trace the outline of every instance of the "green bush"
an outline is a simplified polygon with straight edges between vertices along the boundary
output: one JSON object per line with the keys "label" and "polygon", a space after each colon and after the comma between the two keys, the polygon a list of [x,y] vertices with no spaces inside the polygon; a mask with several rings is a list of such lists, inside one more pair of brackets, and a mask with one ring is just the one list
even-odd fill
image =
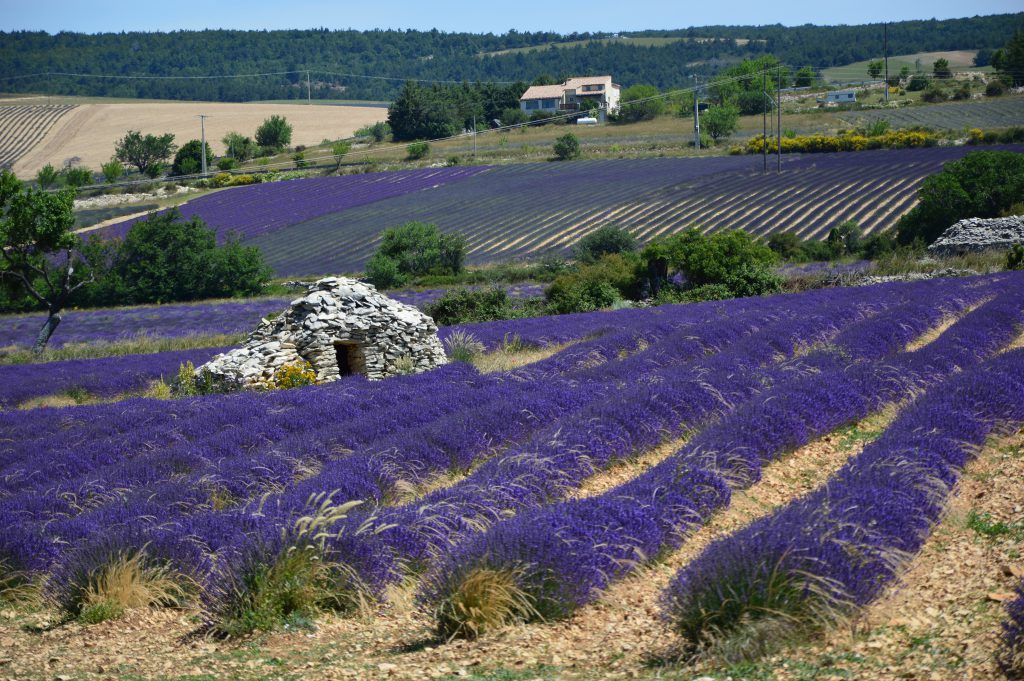
{"label": "green bush", "polygon": [[621,299],[635,299],[639,296],[642,280],[642,263],[635,254],[609,254],[600,258],[596,263],[582,266],[556,277],[545,293],[549,311],[555,314],[591,311],[608,307]]}
{"label": "green bush", "polygon": [[82,167],[68,167],[62,172],[67,186],[76,188],[91,184],[93,181],[93,173],[88,168]]}
{"label": "green bush", "polygon": [[769,236],[767,244],[769,248],[783,259],[788,260],[793,260],[798,258],[801,250],[801,240],[796,234],[789,232],[777,232]]}
{"label": "green bush", "polygon": [[36,173],[36,181],[41,189],[46,189],[57,183],[60,177],[59,171],[51,164],[46,164]]}
{"label": "green bush", "polygon": [[430,145],[425,141],[418,141],[410,144],[406,147],[408,160],[419,160],[428,156],[430,152]]}
{"label": "green bush", "polygon": [[240,167],[237,159],[230,157],[223,157],[218,159],[216,164],[218,169],[222,171],[228,171]]}
{"label": "green bush", "polygon": [[1024,270],[1024,245],[1018,244],[1009,249],[1007,254],[1006,265],[1006,269],[1011,270]]}
{"label": "green bush", "polygon": [[926,178],[918,192],[918,204],[897,222],[897,239],[902,244],[909,244],[917,240],[927,244],[933,242],[949,227],[961,219],[969,217],[991,218],[998,216],[1024,195],[1024,154],[1007,151],[975,151],[956,161],[945,164],[942,171]]}
{"label": "green bush", "polygon": [[482,290],[458,289],[448,291],[440,298],[424,307],[424,311],[440,326],[515,318],[517,315],[512,302],[505,289],[495,287]]}
{"label": "green bush", "polygon": [[926,89],[930,82],[926,76],[918,74],[911,77],[906,87],[907,91],[922,91]]}
{"label": "green bush", "polygon": [[[179,148],[175,155],[171,169],[171,174],[175,176],[196,174],[202,171],[202,144],[200,140],[193,139],[187,142]],[[208,143],[206,149],[207,168],[212,167],[214,163],[214,158]]]}
{"label": "green bush", "polygon": [[770,266],[762,263],[744,263],[737,269],[729,273],[724,282],[724,286],[736,297],[746,297],[764,295],[781,292],[784,278],[774,272]]}
{"label": "green bush", "polygon": [[392,288],[405,285],[410,277],[430,274],[445,275],[456,275],[462,271],[465,257],[465,239],[459,234],[441,234],[435,225],[417,222],[410,222],[398,227],[388,229],[383,232],[381,245],[368,263],[366,269],[367,278],[378,288]]}
{"label": "green bush", "polygon": [[638,244],[636,237],[628,231],[614,225],[605,225],[583,237],[573,245],[571,250],[574,258],[581,263],[592,264],[605,255],[635,251]]}
{"label": "green bush", "polygon": [[98,239],[92,240],[85,249],[91,252],[105,249],[97,275],[97,282],[86,288],[85,297],[93,304],[137,304],[157,302],[184,301],[215,297],[247,296],[261,293],[272,276],[258,249],[241,245],[236,237],[229,237],[221,247],[217,245],[216,233],[197,216],[185,221],[174,208],[164,214],[154,215],[135,223],[122,242],[100,243]]}
{"label": "green bush", "polygon": [[622,92],[620,100],[620,110],[618,116],[619,120],[631,122],[653,119],[662,113],[665,107],[665,101],[662,97],[654,99],[659,93],[657,87],[650,85],[638,84],[630,87]]}
{"label": "green bush", "polygon": [[553,147],[554,153],[559,160],[570,160],[579,158],[581,153],[580,144],[576,136],[572,133],[567,133],[556,139]]}
{"label": "green bush", "polygon": [[989,97],[995,97],[1004,95],[1006,91],[1006,84],[1000,79],[993,79],[986,84],[985,95]]}
{"label": "green bush", "polygon": [[510,108],[503,111],[500,118],[501,124],[504,126],[521,125],[527,123],[529,120],[529,116],[521,108],[515,107],[517,108]]}
{"label": "green bush", "polygon": [[745,264],[771,266],[778,260],[770,248],[757,242],[754,237],[742,230],[734,230],[705,236],[695,227],[664,240],[670,265],[682,272],[691,286],[726,283],[730,273],[737,271]]}
{"label": "green bush", "polygon": [[105,180],[109,183],[114,183],[125,175],[125,167],[118,159],[112,159],[112,160],[101,165],[101,171]]}

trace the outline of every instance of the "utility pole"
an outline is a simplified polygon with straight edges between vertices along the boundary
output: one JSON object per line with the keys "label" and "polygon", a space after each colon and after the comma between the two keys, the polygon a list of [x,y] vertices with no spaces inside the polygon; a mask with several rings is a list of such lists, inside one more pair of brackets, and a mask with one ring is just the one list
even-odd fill
{"label": "utility pole", "polygon": [[762,106],[763,112],[763,132],[762,136],[763,156],[763,174],[767,174],[767,101],[769,97],[767,90],[767,67],[765,63],[763,66],[763,84],[762,82],[763,92]]}
{"label": "utility pole", "polygon": [[476,117],[474,114],[473,119],[473,155],[475,160],[477,154],[477,134]]}
{"label": "utility pole", "polygon": [[699,85],[696,74],[693,77],[695,82],[694,95],[694,148],[699,151],[701,148],[700,129],[699,116]]}
{"label": "utility pole", "polygon": [[311,105],[311,88],[310,77],[310,73],[307,69],[307,104]]}
{"label": "utility pole", "polygon": [[889,101],[889,78],[888,65],[887,42],[887,23],[883,23],[883,49],[885,69],[885,80],[884,97],[887,105]]}
{"label": "utility pole", "polygon": [[201,119],[201,164],[202,174],[205,178],[207,174],[207,150],[205,138],[205,119],[210,116],[201,114],[197,116]]}
{"label": "utility pole", "polygon": [[781,173],[781,126],[782,114],[781,103],[782,81],[782,65],[778,64],[778,71],[777,106],[777,164],[777,173]]}

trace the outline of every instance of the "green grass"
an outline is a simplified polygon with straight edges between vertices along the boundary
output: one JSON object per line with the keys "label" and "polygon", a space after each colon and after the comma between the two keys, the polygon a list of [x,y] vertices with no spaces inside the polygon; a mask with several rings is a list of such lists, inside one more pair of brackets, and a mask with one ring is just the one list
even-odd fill
{"label": "green grass", "polygon": [[1024,521],[1020,521],[1008,523],[1003,521],[994,520],[989,513],[980,513],[972,509],[969,513],[967,519],[967,527],[986,538],[1001,538],[1005,537],[1017,541],[1024,540]]}

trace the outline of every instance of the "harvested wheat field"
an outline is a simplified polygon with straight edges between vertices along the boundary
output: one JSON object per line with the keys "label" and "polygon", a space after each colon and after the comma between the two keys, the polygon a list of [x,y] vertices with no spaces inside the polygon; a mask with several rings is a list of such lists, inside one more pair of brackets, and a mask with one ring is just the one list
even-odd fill
{"label": "harvested wheat field", "polygon": [[200,122],[196,115],[206,113],[206,138],[215,154],[223,153],[221,139],[232,130],[251,137],[263,120],[272,115],[283,115],[293,126],[292,145],[313,145],[327,139],[336,139],[351,136],[356,129],[386,119],[387,110],[379,107],[291,104],[183,102],[156,102],[130,103],[83,103],[61,118],[33,148],[18,159],[14,166],[15,173],[26,178],[48,163],[58,166],[69,158],[78,157],[81,164],[94,170],[110,159],[116,142],[129,130],[138,130],[145,134],[173,133],[177,145],[200,137]]}

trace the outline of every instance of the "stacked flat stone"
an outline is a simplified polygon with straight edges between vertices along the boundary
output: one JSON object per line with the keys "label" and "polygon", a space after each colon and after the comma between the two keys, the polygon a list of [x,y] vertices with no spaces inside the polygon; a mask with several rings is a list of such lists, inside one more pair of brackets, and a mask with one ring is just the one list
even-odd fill
{"label": "stacked flat stone", "polygon": [[241,347],[217,356],[197,370],[201,374],[206,372],[220,385],[229,389],[256,386],[270,382],[281,366],[302,364],[303,359],[311,364],[319,382],[333,381],[348,373],[359,373],[374,381],[402,373],[419,373],[444,364],[447,360],[433,320],[415,308],[393,300],[380,293],[371,285],[347,278],[332,277],[319,280],[309,286],[306,295],[292,302],[288,309],[273,319],[263,319]]}
{"label": "stacked flat stone", "polygon": [[930,253],[940,256],[952,256],[994,249],[1008,249],[1016,244],[1024,244],[1024,217],[1018,216],[988,219],[980,218],[968,218],[959,221],[947,229],[928,249]]}

